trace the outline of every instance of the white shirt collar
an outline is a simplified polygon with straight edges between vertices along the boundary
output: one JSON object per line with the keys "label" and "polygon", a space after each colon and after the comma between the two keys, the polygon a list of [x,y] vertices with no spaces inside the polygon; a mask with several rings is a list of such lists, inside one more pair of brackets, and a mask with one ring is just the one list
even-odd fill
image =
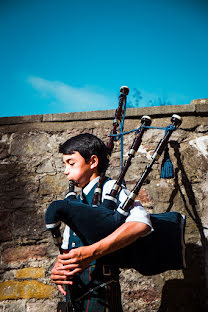
{"label": "white shirt collar", "polygon": [[90,191],[99,180],[100,176],[97,177],[88,183],[82,190],[85,195],[89,195],[88,194]]}

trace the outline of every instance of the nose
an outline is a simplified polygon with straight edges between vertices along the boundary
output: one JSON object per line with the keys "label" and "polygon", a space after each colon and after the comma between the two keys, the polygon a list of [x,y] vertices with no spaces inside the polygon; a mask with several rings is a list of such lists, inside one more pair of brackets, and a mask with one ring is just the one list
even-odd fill
{"label": "nose", "polygon": [[69,173],[69,166],[66,166],[64,172],[65,175],[68,175]]}

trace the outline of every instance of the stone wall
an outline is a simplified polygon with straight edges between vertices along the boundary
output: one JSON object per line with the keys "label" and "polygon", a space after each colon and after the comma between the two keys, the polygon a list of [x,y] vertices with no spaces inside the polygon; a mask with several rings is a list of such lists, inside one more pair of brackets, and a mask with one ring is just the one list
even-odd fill
{"label": "stone wall", "polygon": [[[1,201],[0,222],[1,256],[0,311],[9,312],[13,311],[17,312],[56,311],[57,301],[64,299],[50,280],[50,272],[58,253],[54,246],[49,233],[45,231],[44,214],[49,203],[54,200],[63,198],[67,187],[67,182],[64,177],[61,157],[58,153],[58,144],[79,133],[90,132],[107,142],[110,131],[114,114],[113,110],[105,111],[63,114],[0,118],[0,181],[1,185],[0,194]],[[139,199],[150,212],[179,211],[187,217],[186,237],[187,249],[187,268],[183,270],[166,272],[158,275],[145,277],[133,270],[122,270],[120,277],[122,288],[122,296],[124,311],[187,311],[191,312],[206,311],[206,304],[208,277],[207,239],[208,219],[208,180],[207,171],[208,163],[207,159],[208,153],[208,101],[194,101],[188,105],[127,109],[125,124],[126,131],[139,127],[142,114],[150,115],[153,119],[152,126],[162,127],[169,125],[172,112],[183,116],[183,124],[171,137],[169,145],[171,158],[175,169],[175,179],[160,179],[160,167],[162,159],[158,160],[142,188],[139,195]],[[163,130],[150,129],[144,135],[143,142],[126,176],[127,187],[131,189],[147,164],[155,147],[164,134]],[[117,178],[120,171],[120,145],[118,141],[115,145],[108,174],[113,178]],[[135,134],[129,134],[124,137],[124,156],[126,156]]]}

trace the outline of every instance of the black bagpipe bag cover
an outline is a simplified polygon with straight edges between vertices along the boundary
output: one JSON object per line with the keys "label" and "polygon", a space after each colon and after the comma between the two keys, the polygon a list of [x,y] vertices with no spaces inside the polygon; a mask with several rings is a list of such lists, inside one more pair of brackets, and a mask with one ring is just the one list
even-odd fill
{"label": "black bagpipe bag cover", "polygon": [[185,226],[185,218],[179,212],[167,212],[163,213],[150,215],[154,231],[144,237],[140,238],[133,243],[126,247],[105,257],[105,262],[113,263],[119,265],[120,268],[134,268],[143,275],[152,275],[159,274],[168,270],[179,270],[185,268],[185,246],[184,242]]}

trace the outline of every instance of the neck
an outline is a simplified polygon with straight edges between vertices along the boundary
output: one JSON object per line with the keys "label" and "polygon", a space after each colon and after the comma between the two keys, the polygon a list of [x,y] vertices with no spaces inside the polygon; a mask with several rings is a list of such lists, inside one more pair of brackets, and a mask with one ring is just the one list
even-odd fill
{"label": "neck", "polygon": [[90,179],[90,183],[92,181],[99,176],[98,172],[94,172],[91,176]]}

